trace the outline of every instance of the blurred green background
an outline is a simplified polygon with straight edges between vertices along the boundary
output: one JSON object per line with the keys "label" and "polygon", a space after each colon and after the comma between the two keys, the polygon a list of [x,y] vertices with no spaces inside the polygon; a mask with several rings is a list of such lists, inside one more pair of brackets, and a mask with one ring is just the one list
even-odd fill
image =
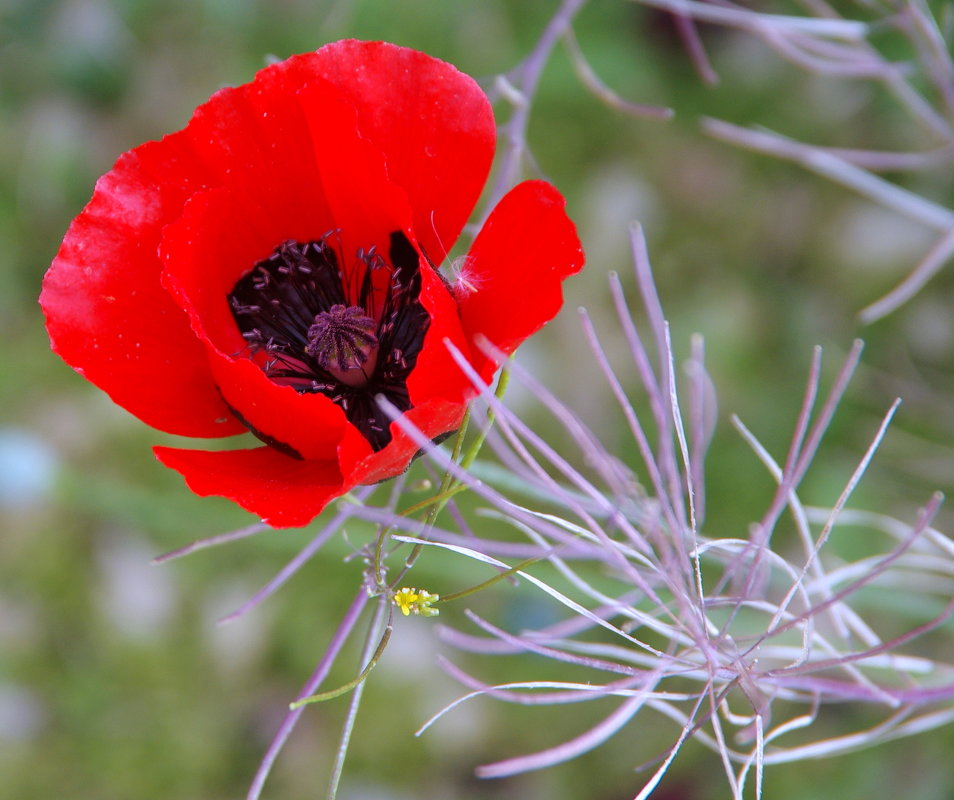
{"label": "blurred green background", "polygon": [[[151,556],[252,521],[227,501],[195,498],[152,458],[148,445],[175,441],[145,428],[50,354],[35,297],[67,224],[120,152],[185,125],[193,108],[220,86],[248,81],[264,63],[344,37],[391,40],[445,58],[481,80],[510,70],[529,52],[558,5],[554,0],[0,0],[0,323],[4,344],[0,389],[0,800],[201,798],[215,800],[242,797],[286,704],[305,680],[360,578],[360,564],[341,560],[352,548],[339,538],[263,607],[227,627],[213,624],[262,585],[309,539],[308,531],[277,532],[154,568]],[[563,316],[523,350],[521,359],[589,422],[610,448],[631,454],[580,334],[574,307],[587,305],[612,349],[620,350],[605,282],[610,269],[632,284],[626,225],[636,218],[645,225],[659,288],[681,355],[694,331],[706,336],[708,364],[720,397],[720,424],[709,459],[709,532],[742,535],[770,499],[771,482],[726,421],[736,411],[780,459],[798,408],[813,344],[825,346],[828,379],[855,336],[868,341],[862,367],[802,494],[811,503],[834,501],[895,395],[906,402],[854,504],[910,518],[933,489],[954,490],[954,270],[943,272],[918,298],[887,319],[865,329],[855,313],[896,283],[929,246],[925,232],[793,166],[732,149],[701,134],[698,119],[705,114],[836,146],[917,149],[929,146],[883,94],[866,82],[816,78],[783,63],[749,36],[710,28],[702,31],[722,83],[706,88],[693,71],[666,17],[622,0],[592,0],[575,25],[581,47],[603,79],[628,100],[672,106],[672,122],[628,118],[603,106],[578,83],[564,50],[554,53],[535,98],[529,141],[541,171],[564,192],[590,260],[585,273],[568,282]],[[418,741],[410,734],[431,713],[462,690],[432,667],[436,644],[429,621],[412,619],[403,623],[369,684],[340,797],[373,799],[624,798],[642,785],[632,769],[673,741],[675,728],[638,721],[597,752],[548,771],[496,782],[474,779],[473,766],[553,744],[578,732],[599,708],[514,709],[489,701],[471,702]],[[949,799],[951,732],[939,732],[848,757],[768,770],[765,797]],[[281,757],[264,797],[293,799],[322,796],[345,702],[309,710]],[[728,796],[718,760],[690,744],[655,797],[708,800]],[[423,560],[419,574],[444,592],[475,582],[459,563]],[[897,179],[942,203],[951,202],[951,170]],[[499,678],[540,676],[532,661],[496,664]],[[518,388],[510,399],[528,419],[548,424]],[[349,680],[358,651],[351,649],[329,684]],[[461,619],[450,606],[441,621]],[[357,543],[367,531],[348,528]]]}

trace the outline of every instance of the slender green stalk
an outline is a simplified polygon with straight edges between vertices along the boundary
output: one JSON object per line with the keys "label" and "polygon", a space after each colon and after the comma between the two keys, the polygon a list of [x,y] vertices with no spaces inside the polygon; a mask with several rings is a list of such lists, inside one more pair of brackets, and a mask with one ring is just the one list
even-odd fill
{"label": "slender green stalk", "polygon": [[[381,601],[369,629],[362,658],[367,664],[355,686],[342,732],[328,788],[327,800],[335,800],[357,715],[365,685],[364,679],[380,658],[391,632],[393,618],[390,606],[387,602]],[[385,609],[387,609],[387,621],[385,630],[378,645],[372,654],[371,648],[384,619]]]}
{"label": "slender green stalk", "polygon": [[445,595],[442,595],[438,603],[442,603],[463,598],[469,596],[485,589],[504,579],[513,575],[530,566],[544,559],[542,557],[531,557],[508,569],[477,585],[461,591]]}
{"label": "slender green stalk", "polygon": [[347,693],[364,681],[379,661],[389,641],[394,626],[389,622],[374,653],[361,673],[353,680],[335,689],[311,695],[300,699],[290,704],[290,709],[294,710],[309,704],[330,700]]}
{"label": "slender green stalk", "polygon": [[[488,408],[485,424],[462,458],[463,446],[463,434],[471,417],[469,407],[456,437],[452,456],[454,461],[458,463],[465,469],[472,465],[483,445],[495,421],[496,415],[492,408]],[[444,474],[438,494],[439,499],[435,500],[431,506],[424,524],[426,530],[433,526],[438,516],[452,496],[465,488],[464,484],[454,479],[449,471]],[[497,399],[502,399],[508,386],[510,374],[509,365],[504,365],[499,376],[494,394]],[[416,545],[410,553],[397,583],[399,583],[421,553],[422,545]]]}

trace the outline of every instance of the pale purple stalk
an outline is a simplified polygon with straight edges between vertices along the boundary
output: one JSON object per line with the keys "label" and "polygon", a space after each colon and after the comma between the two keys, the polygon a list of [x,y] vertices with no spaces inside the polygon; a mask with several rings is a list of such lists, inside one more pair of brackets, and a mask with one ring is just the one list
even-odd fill
{"label": "pale purple stalk", "polygon": [[[582,85],[606,106],[631,116],[655,118],[664,120],[669,119],[675,114],[671,108],[635,103],[622,97],[601,79],[584,54],[571,27],[567,27],[563,34],[563,42],[572,61],[576,73]],[[718,80],[699,44],[700,52],[694,55],[698,62],[697,67],[706,82],[714,83]]]}
{"label": "pale purple stalk", "polygon": [[[954,60],[951,45],[926,3],[906,2],[883,7],[881,18],[871,25],[841,18],[840,12],[822,0],[806,3],[808,17],[787,17],[752,10],[726,0],[704,3],[691,0],[635,0],[645,5],[670,11],[680,19],[696,20],[738,28],[760,39],[781,58],[812,74],[838,79],[868,80],[881,85],[892,95],[911,122],[912,140],[920,142],[923,133],[928,133],[927,151],[889,153],[832,148],[813,143],[800,142],[760,129],[741,128],[721,120],[703,119],[703,131],[716,138],[753,151],[792,161],[828,179],[846,186],[914,223],[938,231],[939,237],[913,270],[894,289],[859,312],[862,322],[870,323],[884,317],[912,299],[954,256],[954,212],[936,201],[917,194],[871,173],[878,170],[916,170],[949,163],[954,145]],[[866,38],[874,27],[895,31],[912,48],[916,60],[911,63],[894,63]],[[916,87],[927,82],[928,93]]]}
{"label": "pale purple stalk", "polygon": [[[331,537],[339,532],[345,521],[353,515],[355,506],[344,504],[326,525],[321,528],[308,544],[304,547],[263,587],[237,609],[218,620],[219,624],[224,624],[238,619],[272,595],[306,564]],[[360,502],[366,499],[373,491],[375,487],[362,487],[354,493]]]}
{"label": "pale purple stalk", "polygon": [[232,531],[197,540],[185,546],[155,557],[152,561],[153,564],[158,565],[190,554],[201,550],[240,540],[271,529],[266,523],[256,523],[251,525]]}
{"label": "pale purple stalk", "polygon": [[698,0],[631,0],[640,4],[700,21],[732,27],[751,32],[781,32],[788,35],[805,34],[851,42],[863,40],[869,27],[861,21],[817,18],[772,14],[754,11],[740,5],[726,3],[722,4],[702,2]]}
{"label": "pale purple stalk", "polygon": [[[335,798],[343,772],[350,742],[366,683],[362,681],[355,686],[350,698],[347,715],[342,730],[331,776],[329,782],[328,798]],[[368,667],[386,626],[390,633],[393,610],[385,597],[379,597],[376,609],[367,634],[361,660],[362,669]]]}
{"label": "pale purple stalk", "polygon": [[508,76],[499,76],[495,93],[504,96],[511,101],[513,109],[510,120],[498,130],[499,138],[504,142],[503,157],[486,204],[487,214],[511,187],[519,181],[522,163],[527,153],[526,137],[533,97],[545,66],[554,48],[564,33],[569,29],[575,16],[585,4],[587,0],[563,0],[559,8],[539,38],[534,49],[521,65]]}
{"label": "pale purple stalk", "polygon": [[[815,173],[841,184],[918,224],[941,233],[933,246],[909,275],[887,294],[860,312],[861,320],[869,324],[891,313],[916,295],[954,256],[954,212],[937,203],[877,176],[834,151],[794,141],[770,132],[749,130],[719,120],[707,119],[702,122],[703,130],[713,137],[752,150],[795,162]],[[954,134],[943,151],[954,144]]]}
{"label": "pale purple stalk", "polygon": [[[572,26],[576,16],[589,0],[563,0],[526,58],[509,72],[497,75],[487,90],[492,101],[504,100],[511,108],[510,119],[498,126],[499,165],[483,206],[484,210],[477,226],[471,226],[469,230],[476,231],[481,227],[496,204],[522,178],[525,164],[536,167],[527,136],[533,102],[539,82],[552,53],[560,42],[564,43],[582,84],[599,100],[609,106],[630,115],[665,120],[673,115],[672,109],[631,102],[624,99],[606,85],[592,68],[576,41]],[[704,59],[704,53],[693,57]]]}

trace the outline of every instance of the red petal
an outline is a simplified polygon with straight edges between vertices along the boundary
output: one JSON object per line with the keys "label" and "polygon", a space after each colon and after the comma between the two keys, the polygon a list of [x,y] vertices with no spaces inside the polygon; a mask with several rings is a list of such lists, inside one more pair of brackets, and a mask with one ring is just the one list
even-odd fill
{"label": "red petal", "polygon": [[[430,315],[431,320],[418,361],[407,382],[410,397],[415,407],[435,398],[462,403],[471,389],[471,384],[454,361],[447,346],[447,341],[464,353],[469,353],[469,343],[460,322],[457,303],[439,276],[431,269],[425,265],[422,270],[421,302]],[[425,431],[431,438],[444,431]]]}
{"label": "red petal", "polygon": [[188,313],[196,336],[207,345],[210,368],[224,399],[263,440],[289,447],[306,459],[336,459],[336,449],[348,424],[342,410],[322,394],[300,394],[290,387],[278,385],[267,377],[261,367],[247,357],[247,346],[236,325],[227,298],[239,276],[272,252],[274,245],[282,240],[280,233],[264,233],[227,190],[211,190],[196,195],[188,202],[181,218],[166,228],[160,249],[166,268],[164,283]]}
{"label": "red petal", "polygon": [[[368,484],[396,476],[406,468],[417,451],[417,446],[397,430],[393,443],[379,453],[370,453],[370,447],[356,429],[351,428],[341,447],[343,460],[351,463],[350,474],[343,478],[337,462],[325,460],[297,460],[286,456],[269,447],[224,451],[204,451],[159,447],[153,448],[157,458],[166,466],[182,474],[191,490],[199,496],[221,496],[233,501],[274,527],[295,527],[307,524],[333,500],[361,483]],[[452,404],[430,404],[427,408],[413,409],[406,414],[411,422],[425,430],[436,423],[443,431],[452,430],[460,424],[465,406]]]}
{"label": "red petal", "polygon": [[155,143],[148,143],[120,157],[112,170],[98,181],[92,200],[71,225],[44,281],[40,302],[47,317],[47,327],[54,350],[73,367],[146,423],[170,433],[206,437],[231,435],[242,430],[223,403],[212,380],[203,347],[190,330],[188,320],[160,285],[160,265],[156,252],[162,227],[179,213],[185,198],[203,184],[203,170],[194,160],[180,133]]}
{"label": "red petal", "polygon": [[457,239],[480,194],[490,168],[495,144],[495,125],[490,102],[475,81],[451,65],[420,52],[387,43],[346,40],[324,46],[315,53],[300,57],[338,87],[357,110],[360,133],[385,155],[389,177],[406,191],[414,214],[413,226],[417,238],[430,258],[439,264]]}
{"label": "red petal", "polygon": [[[392,422],[393,439],[383,450],[374,453],[360,434],[353,428],[347,433],[339,448],[339,463],[349,485],[370,484],[394,477],[406,470],[419,451],[418,446]],[[404,417],[423,432],[429,438],[433,439],[442,434],[454,431],[460,426],[467,404],[435,400],[431,400],[404,413]]]}
{"label": "red petal", "polygon": [[345,260],[354,258],[359,249],[366,251],[373,247],[386,255],[392,231],[411,232],[412,214],[405,191],[389,178],[388,161],[380,149],[359,135],[353,105],[339,97],[336,88],[322,81],[302,87],[297,95],[304,111],[313,138],[314,158],[334,226],[337,230]]}
{"label": "red petal", "polygon": [[184,450],[157,446],[153,451],[163,464],[181,473],[192,491],[201,496],[224,496],[262,518],[264,522],[275,527],[294,527],[307,524],[332,500],[353,487],[344,485],[336,463],[325,461],[301,461],[287,457],[268,447],[244,450],[214,451]]}
{"label": "red petal", "polygon": [[[557,313],[563,302],[561,282],[582,268],[584,256],[574,225],[565,213],[565,201],[556,189],[543,181],[528,181],[517,186],[506,195],[495,208],[474,242],[466,261],[462,279],[457,286],[461,323],[470,342],[481,333],[503,352],[509,354],[525,339],[537,331]],[[472,362],[487,380],[493,374],[493,364],[474,346]]]}
{"label": "red petal", "polygon": [[298,92],[312,80],[323,84],[333,91],[307,63],[297,57],[261,70],[251,83],[219,91],[195,111],[187,129],[192,145],[219,186],[227,186],[235,196],[236,204],[245,207],[264,229],[281,232],[281,238],[272,243],[273,247],[290,238],[302,241],[319,236],[333,226],[314,158],[314,144]]}
{"label": "red petal", "polygon": [[203,346],[192,333],[185,316],[160,285],[157,249],[162,228],[177,217],[189,195],[222,181],[255,212],[255,219],[282,222],[285,238],[315,238],[332,226],[314,162],[311,136],[295,94],[308,79],[321,80],[298,63],[286,62],[261,72],[252,84],[219,92],[197,109],[189,127],[158,142],[148,143],[120,157],[112,171],[102,177],[88,206],[73,222],[46,277],[41,298],[53,347],[67,362],[146,423],[172,433],[201,437],[232,435],[243,430],[222,401],[209,370]]}

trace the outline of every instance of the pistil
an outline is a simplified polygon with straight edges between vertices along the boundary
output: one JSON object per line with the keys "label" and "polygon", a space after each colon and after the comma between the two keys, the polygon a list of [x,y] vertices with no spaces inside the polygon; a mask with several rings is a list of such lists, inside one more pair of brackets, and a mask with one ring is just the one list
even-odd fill
{"label": "pistil", "polygon": [[308,343],[305,349],[317,362],[321,368],[326,370],[346,385],[357,386],[366,384],[374,370],[377,355],[378,339],[376,335],[376,322],[360,307],[337,304],[317,314],[307,332]]}

